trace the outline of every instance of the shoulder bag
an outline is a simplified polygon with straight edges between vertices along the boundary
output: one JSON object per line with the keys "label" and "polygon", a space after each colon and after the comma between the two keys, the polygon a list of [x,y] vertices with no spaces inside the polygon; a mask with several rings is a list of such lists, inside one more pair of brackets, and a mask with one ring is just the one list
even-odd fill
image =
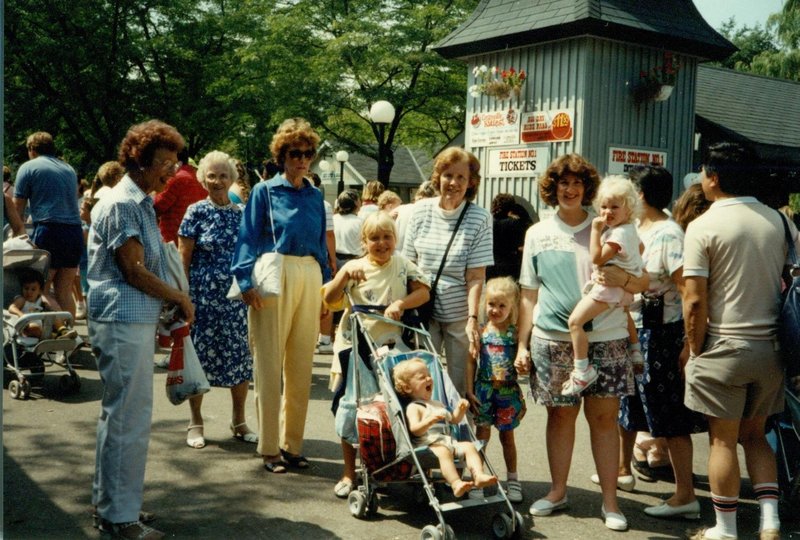
{"label": "shoulder bag", "polygon": [[784,226],[785,240],[788,245],[789,256],[791,263],[789,274],[790,283],[783,295],[783,299],[779,316],[779,341],[788,376],[792,377],[800,374],[800,263],[790,231],[786,217],[779,211]]}
{"label": "shoulder bag", "polygon": [[[282,282],[283,254],[277,252],[274,222],[270,191],[268,185],[266,189],[267,194],[270,222],[273,241],[273,251],[264,253],[260,255],[255,264],[252,273],[252,282],[254,287],[261,297],[266,297],[279,296],[281,292]],[[227,298],[232,299],[241,299],[241,291],[236,279],[234,276],[230,289],[227,294]]]}
{"label": "shoulder bag", "polygon": [[448,254],[458,230],[468,209],[470,202],[466,200],[464,208],[459,216],[454,229],[443,256],[436,275],[431,285],[429,300],[424,304],[416,308],[418,317],[425,328],[429,328],[433,313],[437,285],[443,270],[446,260]]}

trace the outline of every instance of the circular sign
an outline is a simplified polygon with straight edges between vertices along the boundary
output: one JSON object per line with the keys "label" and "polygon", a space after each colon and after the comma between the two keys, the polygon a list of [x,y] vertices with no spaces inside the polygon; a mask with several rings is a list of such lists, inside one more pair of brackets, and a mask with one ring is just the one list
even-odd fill
{"label": "circular sign", "polygon": [[551,132],[554,138],[558,140],[564,140],[570,138],[572,131],[571,121],[568,114],[562,112],[559,113],[553,118],[551,126]]}

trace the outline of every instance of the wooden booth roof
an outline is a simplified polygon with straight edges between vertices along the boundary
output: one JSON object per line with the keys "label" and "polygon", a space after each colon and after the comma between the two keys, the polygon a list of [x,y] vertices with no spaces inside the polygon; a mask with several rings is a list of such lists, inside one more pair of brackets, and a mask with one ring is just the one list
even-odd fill
{"label": "wooden booth roof", "polygon": [[717,138],[725,138],[749,143],[763,159],[800,165],[800,82],[756,75],[710,66],[698,66],[696,101],[696,115],[699,132],[714,132]]}
{"label": "wooden booth roof", "polygon": [[481,0],[474,12],[462,25],[437,44],[434,49],[447,58],[464,57],[537,43],[585,35],[595,36],[644,45],[666,48],[677,52],[713,60],[725,59],[736,50],[735,46],[707,24],[690,0]]}

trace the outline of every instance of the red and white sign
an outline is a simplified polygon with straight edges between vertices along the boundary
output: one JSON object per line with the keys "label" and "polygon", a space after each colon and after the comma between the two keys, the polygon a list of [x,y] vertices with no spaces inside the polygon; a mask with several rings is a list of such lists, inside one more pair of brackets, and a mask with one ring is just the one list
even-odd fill
{"label": "red and white sign", "polygon": [[519,109],[510,108],[506,110],[480,113],[475,113],[467,119],[466,147],[481,147],[519,144],[519,132],[520,118]]}
{"label": "red and white sign", "polygon": [[516,177],[533,178],[538,176],[545,171],[549,163],[549,147],[521,147],[494,149],[490,149],[487,154],[487,168],[486,175],[490,177]]}
{"label": "red and white sign", "polygon": [[521,143],[538,143],[571,141],[574,136],[574,114],[572,110],[564,109],[537,111],[522,114],[521,127]]}
{"label": "red and white sign", "polygon": [[625,174],[633,167],[639,165],[652,165],[666,167],[667,161],[667,152],[646,149],[617,147],[609,147],[608,174]]}

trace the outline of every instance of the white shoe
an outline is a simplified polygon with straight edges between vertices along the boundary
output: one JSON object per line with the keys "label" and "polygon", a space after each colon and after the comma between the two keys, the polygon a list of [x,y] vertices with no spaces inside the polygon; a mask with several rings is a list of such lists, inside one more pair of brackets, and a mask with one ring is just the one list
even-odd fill
{"label": "white shoe", "polygon": [[332,354],[333,350],[332,343],[328,343],[326,344],[322,343],[318,343],[316,347],[315,352],[317,354]]}
{"label": "white shoe", "polygon": [[[625,475],[623,476],[618,476],[617,481],[617,488],[623,491],[630,492],[634,490],[636,482],[634,475]],[[590,479],[592,483],[599,485],[600,483],[599,477],[596,473],[591,475]]]}
{"label": "white shoe", "polygon": [[601,514],[607,528],[616,531],[625,531],[628,527],[628,522],[623,514],[615,512],[607,512],[603,505],[601,508]]}
{"label": "white shoe", "polygon": [[644,369],[644,359],[642,354],[640,350],[629,350],[628,353],[633,369],[636,374],[642,373]]}
{"label": "white shoe", "polygon": [[86,318],[87,311],[86,310],[86,304],[85,302],[81,302],[76,304],[76,314],[75,316],[76,320],[82,320]]}
{"label": "white shoe", "polygon": [[644,508],[645,513],[650,516],[662,518],[678,517],[689,520],[698,520],[701,516],[701,508],[698,500],[686,504],[677,506],[671,506],[664,502],[659,505]]}
{"label": "white shoe", "polygon": [[548,516],[555,511],[566,509],[568,506],[568,501],[566,496],[562,499],[554,503],[544,498],[538,500],[533,503],[529,509],[529,513],[534,516],[540,516],[538,517]]}
{"label": "white shoe", "polygon": [[154,365],[159,368],[166,369],[168,368],[170,360],[171,353],[169,353],[160,359],[154,361]]}
{"label": "white shoe", "polygon": [[573,369],[568,380],[563,383],[561,394],[565,396],[577,395],[581,393],[594,383],[598,377],[598,373],[594,366],[590,365],[584,372],[577,369]]}

